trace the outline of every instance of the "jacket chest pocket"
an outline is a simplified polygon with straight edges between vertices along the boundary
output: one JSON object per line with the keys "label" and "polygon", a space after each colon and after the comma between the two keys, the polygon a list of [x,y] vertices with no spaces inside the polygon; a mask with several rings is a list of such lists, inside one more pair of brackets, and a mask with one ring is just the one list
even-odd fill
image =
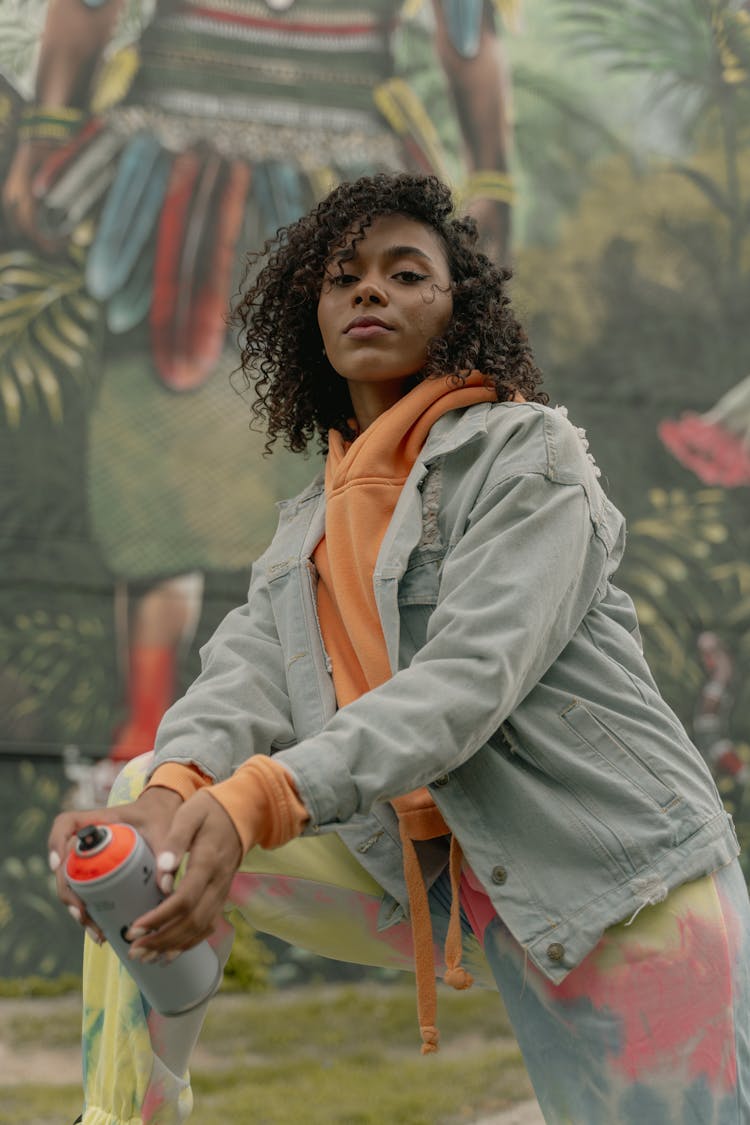
{"label": "jacket chest pocket", "polygon": [[434,608],[437,602],[440,585],[440,571],[444,553],[443,548],[417,548],[410,557],[408,566],[398,585],[398,603],[400,607],[412,605],[428,605]]}
{"label": "jacket chest pocket", "polygon": [[444,552],[440,550],[419,548],[412,553],[407,570],[398,584],[399,639],[399,667],[406,667],[426,641],[428,624],[437,602],[440,586],[440,571]]}

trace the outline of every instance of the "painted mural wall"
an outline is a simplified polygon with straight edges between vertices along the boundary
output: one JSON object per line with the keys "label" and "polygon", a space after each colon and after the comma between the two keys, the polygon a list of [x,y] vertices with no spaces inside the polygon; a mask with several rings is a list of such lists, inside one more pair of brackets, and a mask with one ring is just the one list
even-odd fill
{"label": "painted mural wall", "polygon": [[250,399],[236,377],[237,353],[228,313],[249,252],[341,180],[377,169],[436,170],[482,223],[486,252],[514,267],[515,300],[547,377],[547,391],[587,433],[607,488],[630,521],[629,553],[619,580],[638,602],[646,649],[658,681],[709,762],[742,838],[750,842],[750,703],[742,690],[750,662],[750,537],[745,516],[750,475],[750,341],[744,327],[750,287],[750,13],[731,0],[537,0],[536,4],[481,0],[230,0],[0,0],[0,810],[0,976],[77,967],[78,933],[54,902],[44,856],[47,824],[62,803],[98,804],[123,760],[150,748],[160,716],[196,673],[198,649],[227,610],[244,598],[250,567],[272,534],[276,501],[297,491],[316,470],[315,458],[263,453],[264,436],[251,428]]}

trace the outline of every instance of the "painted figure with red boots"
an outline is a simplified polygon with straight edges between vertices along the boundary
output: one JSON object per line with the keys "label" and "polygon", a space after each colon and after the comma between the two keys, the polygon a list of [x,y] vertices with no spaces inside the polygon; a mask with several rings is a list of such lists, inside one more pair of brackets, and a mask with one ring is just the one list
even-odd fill
{"label": "painted figure with red boots", "polygon": [[[81,263],[87,295],[97,303],[104,337],[98,398],[91,419],[87,498],[96,538],[115,578],[115,621],[124,692],[123,717],[99,766],[97,785],[105,791],[121,763],[151,748],[160,718],[179,691],[182,660],[191,644],[203,609],[204,574],[212,568],[248,566],[270,532],[273,501],[296,488],[295,470],[281,453],[258,469],[266,490],[250,512],[207,504],[200,481],[210,465],[217,481],[232,479],[243,469],[224,433],[227,411],[211,412],[209,399],[229,380],[234,361],[227,349],[226,312],[243,271],[243,255],[306,210],[336,183],[372,171],[406,168],[437,173],[459,189],[464,206],[481,221],[487,253],[500,262],[509,255],[511,209],[509,83],[501,33],[514,14],[514,3],[484,0],[380,1],[366,5],[315,0],[157,0],[137,39],[113,51],[110,44],[127,9],[126,0],[49,0],[32,99],[19,113],[16,145],[1,192],[10,251]],[[455,137],[444,136],[426,104],[435,89],[451,104]],[[259,525],[243,549],[238,546],[238,524],[251,518]]]}

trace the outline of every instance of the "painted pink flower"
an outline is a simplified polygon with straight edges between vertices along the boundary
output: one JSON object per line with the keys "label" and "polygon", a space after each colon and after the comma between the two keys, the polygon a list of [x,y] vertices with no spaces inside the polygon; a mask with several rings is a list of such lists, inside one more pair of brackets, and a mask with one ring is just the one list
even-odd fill
{"label": "painted pink flower", "polygon": [[705,484],[731,488],[750,484],[750,448],[743,438],[726,430],[721,424],[707,421],[705,416],[686,412],[679,420],[665,420],[659,424],[658,433],[664,445],[684,466],[693,472]]}
{"label": "painted pink flower", "polygon": [[664,420],[659,424],[658,433],[664,445],[684,466],[696,474],[704,484],[729,488],[750,485],[750,376],[722,396],[713,408],[704,415],[686,411],[679,420]]}

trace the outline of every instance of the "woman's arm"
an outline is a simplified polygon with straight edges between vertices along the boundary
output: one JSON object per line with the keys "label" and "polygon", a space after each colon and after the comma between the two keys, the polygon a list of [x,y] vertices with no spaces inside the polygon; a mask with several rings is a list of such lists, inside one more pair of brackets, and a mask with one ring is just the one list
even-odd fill
{"label": "woman's arm", "polygon": [[50,0],[41,45],[36,84],[36,103],[48,107],[74,107],[85,109],[88,103],[92,79],[104,48],[111,39],[125,0],[108,0],[100,6],[91,8],[80,0]]}
{"label": "woman's arm", "polygon": [[35,90],[35,104],[25,111],[20,128],[20,139],[2,188],[2,202],[10,227],[30,239],[45,252],[54,252],[58,247],[37,230],[37,203],[31,189],[33,177],[50,150],[66,139],[66,132],[78,127],[88,103],[92,80],[103,50],[113,34],[124,0],[107,0],[101,7],[91,8],[80,0],[50,0],[42,38]]}
{"label": "woman's arm", "polygon": [[506,262],[509,256],[510,224],[512,191],[509,172],[512,137],[510,114],[510,77],[502,42],[495,29],[491,7],[486,0],[483,8],[476,49],[464,54],[454,42],[449,32],[444,0],[433,0],[436,23],[436,46],[452,90],[466,147],[469,175],[465,202],[479,223],[487,253],[498,262]]}

